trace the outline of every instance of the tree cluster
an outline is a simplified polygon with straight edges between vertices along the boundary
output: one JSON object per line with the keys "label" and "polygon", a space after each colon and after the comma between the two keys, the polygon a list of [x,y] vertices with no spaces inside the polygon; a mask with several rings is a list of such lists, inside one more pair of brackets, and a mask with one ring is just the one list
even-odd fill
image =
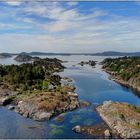
{"label": "tree cluster", "polygon": [[41,59],[33,62],[31,63],[24,63],[20,65],[13,65],[15,64],[9,65],[0,65],[0,82],[1,84],[5,83],[12,86],[15,89],[21,89],[27,91],[25,90],[42,89],[47,89],[49,85],[50,84],[55,86],[60,85],[61,76],[54,74],[54,72],[59,72],[59,71],[64,69],[64,68],[58,59],[54,59],[44,58],[46,59]]}
{"label": "tree cluster", "polygon": [[103,68],[105,68],[106,69],[114,72],[118,75],[124,80],[127,81],[132,77],[140,79],[140,57],[128,57],[124,56],[126,57],[114,58],[108,58],[103,61]]}

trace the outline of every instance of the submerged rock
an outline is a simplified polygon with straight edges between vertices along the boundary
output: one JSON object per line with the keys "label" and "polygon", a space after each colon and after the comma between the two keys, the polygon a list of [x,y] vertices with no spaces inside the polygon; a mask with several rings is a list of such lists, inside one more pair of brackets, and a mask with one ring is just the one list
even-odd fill
{"label": "submerged rock", "polygon": [[106,138],[108,136],[109,139],[111,136],[110,130],[107,134],[107,130],[108,130],[104,124],[95,124],[97,125],[83,126],[78,125],[72,128],[72,129],[74,132],[83,134],[91,136],[91,138]]}
{"label": "submerged rock", "polygon": [[[120,135],[121,138],[140,138],[140,107],[138,107],[125,103],[114,102],[110,101],[107,101],[103,103],[103,105],[98,106],[97,109],[98,112],[102,118],[108,125],[112,130],[113,131],[119,135]],[[104,132],[109,136],[109,135],[108,131]]]}
{"label": "submerged rock", "polygon": [[87,107],[91,105],[91,103],[87,101],[80,101],[80,106],[83,107]]}
{"label": "submerged rock", "polygon": [[56,121],[60,123],[64,121],[64,115],[60,115],[56,117],[55,120]]}

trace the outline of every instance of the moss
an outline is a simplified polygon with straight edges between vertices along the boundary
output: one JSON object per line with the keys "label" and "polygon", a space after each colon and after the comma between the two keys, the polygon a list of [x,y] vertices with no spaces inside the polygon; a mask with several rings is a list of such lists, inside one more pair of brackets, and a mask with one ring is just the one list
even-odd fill
{"label": "moss", "polygon": [[65,127],[62,125],[63,126],[59,126],[52,124],[49,126],[51,127],[51,131],[50,134],[53,135],[59,135],[63,134],[63,130],[61,130]]}

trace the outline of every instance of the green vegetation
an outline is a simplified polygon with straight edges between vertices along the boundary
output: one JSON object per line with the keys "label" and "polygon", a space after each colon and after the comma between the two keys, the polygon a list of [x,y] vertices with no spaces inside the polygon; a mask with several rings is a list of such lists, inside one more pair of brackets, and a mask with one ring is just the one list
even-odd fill
{"label": "green vegetation", "polygon": [[129,107],[130,107],[136,111],[136,112],[140,113],[140,107],[133,105],[129,105]]}
{"label": "green vegetation", "polygon": [[53,73],[58,72],[64,69],[60,62],[62,62],[61,61],[55,58],[55,59],[44,58],[46,59],[40,59],[35,61],[31,63],[26,63],[19,65],[0,65],[0,85],[5,84],[13,88],[13,90],[25,91],[40,90],[48,89],[49,87],[49,85],[56,86],[56,87],[60,85],[61,76],[57,75]]}
{"label": "green vegetation", "polygon": [[108,58],[103,61],[103,68],[109,71],[115,72],[113,73],[115,74],[124,80],[127,81],[131,78],[134,77],[132,78],[137,78],[138,81],[140,81],[140,57],[122,57],[118,58]]}

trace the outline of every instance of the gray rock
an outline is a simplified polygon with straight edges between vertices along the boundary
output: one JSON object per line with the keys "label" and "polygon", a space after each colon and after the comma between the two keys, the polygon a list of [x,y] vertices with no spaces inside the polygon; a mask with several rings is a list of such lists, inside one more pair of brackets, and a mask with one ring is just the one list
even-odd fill
{"label": "gray rock", "polygon": [[36,118],[39,120],[49,120],[52,115],[51,113],[45,112],[41,112],[43,113],[38,113],[36,114]]}
{"label": "gray rock", "polygon": [[[20,114],[21,114],[26,117],[33,118],[35,120],[49,120],[52,116],[56,116],[69,110],[73,110],[79,107],[79,103],[78,96],[75,96],[75,94],[66,94],[66,97],[70,99],[66,102],[67,101],[61,101],[60,99],[60,107],[59,105],[49,110],[47,110],[47,107],[41,108],[39,106],[40,103],[38,103],[36,102],[36,98],[39,98],[35,95],[33,95],[34,101],[33,99],[31,100],[19,101],[17,106],[16,107],[16,111]],[[57,96],[54,92],[53,95],[54,97]],[[63,97],[61,98],[64,98],[62,94],[59,95]],[[50,93],[47,95],[49,96],[52,94]],[[47,105],[48,104],[49,104],[47,101],[46,107]],[[44,95],[45,96],[46,96],[45,92]],[[42,102],[41,99],[40,102]]]}
{"label": "gray rock", "polygon": [[[140,114],[138,110],[140,109],[140,108],[135,106],[135,107],[127,103],[123,103],[107,101],[102,104],[104,105],[101,105],[96,108],[98,112],[102,118],[108,125],[112,130],[113,131],[122,138],[128,139],[135,138],[140,138],[140,131],[139,127],[140,121]],[[106,137],[110,136],[109,132],[107,129],[104,133],[105,137]]]}
{"label": "gray rock", "polygon": [[107,128],[104,132],[105,138],[110,138],[111,136],[111,134],[109,130]]}
{"label": "gray rock", "polygon": [[82,126],[78,125],[73,128],[71,129],[74,131],[78,133],[82,132],[81,131],[81,127]]}
{"label": "gray rock", "polygon": [[15,109],[15,107],[11,105],[7,107],[9,108],[7,109],[11,110]]}
{"label": "gray rock", "polygon": [[4,98],[0,98],[0,105],[7,105],[13,100],[9,97],[2,97]]}

